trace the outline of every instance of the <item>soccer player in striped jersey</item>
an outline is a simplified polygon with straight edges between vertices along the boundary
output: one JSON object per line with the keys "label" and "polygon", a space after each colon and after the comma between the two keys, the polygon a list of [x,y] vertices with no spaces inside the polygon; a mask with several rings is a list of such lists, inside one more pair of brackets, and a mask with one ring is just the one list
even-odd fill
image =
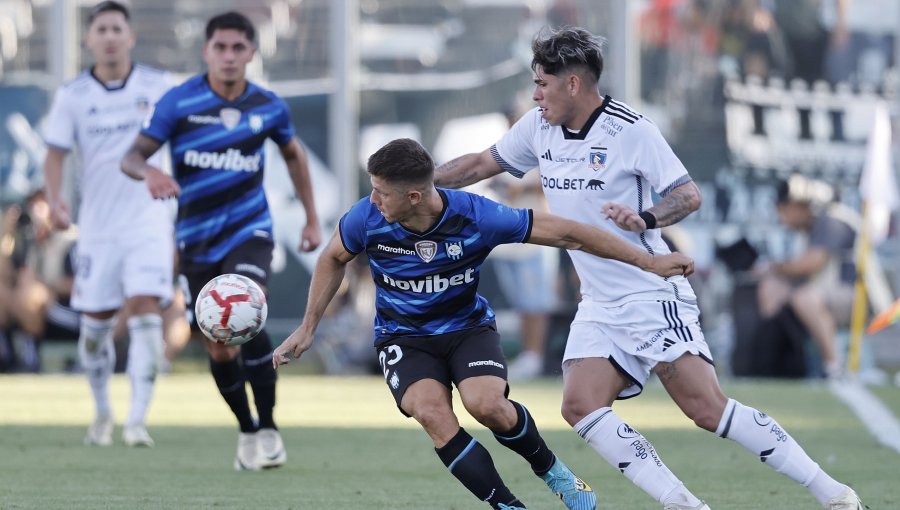
{"label": "soccer player in striped jersey", "polygon": [[594,492],[571,472],[546,445],[524,405],[508,400],[507,369],[495,324],[495,314],[485,299],[477,293],[481,266],[492,249],[501,244],[526,242],[586,251],[596,256],[609,257],[664,275],[681,275],[693,272],[693,261],[679,254],[652,255],[598,229],[541,212],[507,207],[475,194],[434,188],[434,163],[425,149],[414,140],[400,139],[388,143],[368,159],[368,171],[373,191],[347,211],[318,261],[310,285],[308,305],[302,324],[273,352],[275,367],[299,356],[311,346],[318,323],[341,282],[348,262],[365,251],[376,286],[375,348],[387,383],[401,413],[416,419],[432,439],[439,458],[470,492],[496,509],[522,509],[526,506],[504,485],[487,450],[461,428],[451,405],[451,388],[455,383],[467,412],[493,432],[498,441],[530,462],[531,468],[571,510],[591,510],[597,507]]}
{"label": "soccer player in striped jersey", "polygon": [[[255,29],[246,17],[233,11],[210,18],[206,28],[206,43],[202,51],[209,70],[172,89],[160,101],[122,162],[122,170],[133,178],[144,180],[153,197],[161,199],[179,197],[175,229],[181,272],[187,279],[192,303],[205,283],[218,274],[237,273],[251,278],[265,288],[268,279],[274,246],[272,220],[263,187],[264,141],[270,138],[279,146],[297,195],[304,206],[307,220],[300,237],[300,250],[311,251],[322,242],[312,191],[306,153],[296,139],[287,104],[275,94],[247,80],[246,67],[255,54]],[[270,361],[272,344],[265,330],[241,347],[225,346],[205,341],[216,385],[237,419],[240,430],[234,468],[242,471],[281,466],[286,460],[286,452],[273,417],[276,391],[276,373]],[[170,143],[175,178],[147,163],[146,158],[166,142]],[[244,381],[251,383],[258,420],[253,418]]]}
{"label": "soccer player in striped jersey", "polygon": [[79,169],[81,197],[78,218],[77,264],[71,305],[83,314],[78,343],[79,358],[95,399],[96,416],[85,438],[86,444],[105,445],[112,444],[113,416],[108,394],[108,381],[116,364],[113,334],[116,312],[121,308],[128,312],[129,348],[127,370],[132,387],[130,410],[123,429],[123,441],[130,446],[153,446],[153,442],[144,425],[163,348],[163,324],[160,305],[171,301],[174,247],[171,219],[165,204],[155,202],[145,187],[118,172],[119,162],[154,104],[174,82],[167,73],[132,62],[130,53],[135,43],[127,8],[114,0],[98,3],[89,14],[85,45],[94,56],[94,65],[58,90],[47,119],[44,135],[48,150],[44,166],[47,197],[54,228],[67,228],[71,220],[68,206],[61,194],[63,165],[67,152],[77,144],[81,158]]}
{"label": "soccer player in striped jersey", "polygon": [[[563,365],[564,389],[562,415],[592,448],[667,509],[708,509],[663,463],[647,439],[622,421],[611,408],[615,399],[638,396],[652,369],[675,402],[698,426],[739,444],[770,466],[808,489],[829,510],[862,508],[854,491],[827,475],[773,418],[725,396],[720,389],[709,350],[700,328],[699,311],[693,291],[684,276],[662,278],[610,259],[569,251],[581,281],[582,299],[568,338]],[[700,192],[653,122],[618,100],[600,94],[598,83],[603,67],[600,39],[579,27],[539,32],[533,42],[534,99],[539,105],[524,115],[496,144],[479,154],[464,155],[436,169],[437,185],[459,188],[505,171],[519,177],[537,166],[552,213],[591,224],[650,254],[668,253],[658,228],[676,223],[701,206]],[[653,205],[651,189],[658,191],[661,200]]]}

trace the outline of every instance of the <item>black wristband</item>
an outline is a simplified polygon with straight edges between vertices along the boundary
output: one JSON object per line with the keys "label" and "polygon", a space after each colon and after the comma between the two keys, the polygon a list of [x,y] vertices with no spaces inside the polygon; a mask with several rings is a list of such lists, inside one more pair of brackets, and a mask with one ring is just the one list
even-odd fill
{"label": "black wristband", "polygon": [[647,211],[643,211],[639,213],[639,217],[645,221],[646,227],[647,230],[656,228],[657,219],[651,212]]}

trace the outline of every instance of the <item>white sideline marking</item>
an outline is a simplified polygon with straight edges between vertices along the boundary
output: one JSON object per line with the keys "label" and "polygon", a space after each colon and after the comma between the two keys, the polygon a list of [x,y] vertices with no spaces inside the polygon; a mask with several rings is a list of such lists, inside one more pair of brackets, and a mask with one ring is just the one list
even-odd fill
{"label": "white sideline marking", "polygon": [[850,408],[879,442],[900,454],[900,422],[884,404],[867,390],[861,383],[854,381],[832,381],[829,386],[832,393]]}

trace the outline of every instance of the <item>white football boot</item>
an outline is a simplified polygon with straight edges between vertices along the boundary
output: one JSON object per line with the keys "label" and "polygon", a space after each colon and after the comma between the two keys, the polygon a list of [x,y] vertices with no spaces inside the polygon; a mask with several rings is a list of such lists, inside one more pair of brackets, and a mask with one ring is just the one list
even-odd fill
{"label": "white football boot", "polygon": [[848,491],[841,495],[831,499],[826,503],[825,508],[829,510],[863,510],[864,508],[857,494],[851,488]]}
{"label": "white football boot", "polygon": [[670,503],[665,505],[663,510],[710,510],[710,507],[706,504],[701,502],[700,506],[686,506],[675,503]]}
{"label": "white football boot", "polygon": [[234,462],[234,468],[239,471],[248,470],[255,471],[260,469],[258,460],[259,450],[257,432],[249,433],[244,433],[239,433],[238,444]]}
{"label": "white football boot", "polygon": [[84,439],[85,445],[100,446],[110,446],[113,442],[112,438],[114,425],[114,420],[111,414],[104,416],[98,416],[90,426]]}
{"label": "white football boot", "polygon": [[259,430],[257,433],[259,448],[259,468],[266,469],[279,467],[286,463],[287,456],[285,448],[280,433],[275,429],[265,428]]}
{"label": "white football boot", "polygon": [[123,429],[122,439],[125,445],[133,447],[150,447],[154,446],[154,442],[143,425],[126,425]]}

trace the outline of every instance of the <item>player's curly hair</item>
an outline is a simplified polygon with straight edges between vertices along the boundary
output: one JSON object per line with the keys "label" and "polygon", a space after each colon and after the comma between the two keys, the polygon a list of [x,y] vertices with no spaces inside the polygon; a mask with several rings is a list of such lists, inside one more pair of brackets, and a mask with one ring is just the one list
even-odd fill
{"label": "player's curly hair", "polygon": [[367,163],[367,170],[369,174],[394,184],[422,184],[430,182],[433,178],[435,165],[432,158],[428,152],[421,144],[414,140],[406,138],[401,138],[389,142],[370,156]]}
{"label": "player's curly hair", "polygon": [[565,72],[575,72],[583,75],[594,82],[598,82],[603,70],[603,61],[602,48],[605,43],[605,39],[594,35],[583,28],[575,27],[562,27],[556,29],[545,26],[534,38],[532,42],[533,59],[530,67],[535,71],[539,64],[545,73],[556,76]]}

